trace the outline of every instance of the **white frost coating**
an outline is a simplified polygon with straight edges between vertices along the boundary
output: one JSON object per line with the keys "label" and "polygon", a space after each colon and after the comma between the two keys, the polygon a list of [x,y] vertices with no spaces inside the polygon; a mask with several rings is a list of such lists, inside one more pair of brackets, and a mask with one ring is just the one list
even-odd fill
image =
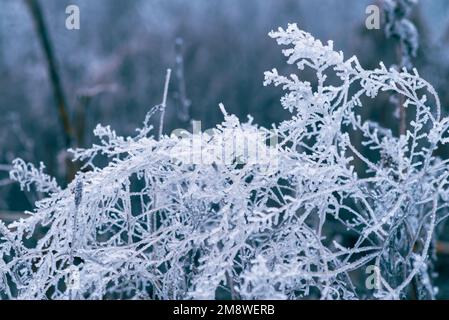
{"label": "white frost coating", "polygon": [[[220,292],[233,298],[254,299],[296,299],[305,297],[326,299],[405,298],[412,289],[417,297],[434,298],[429,259],[433,249],[433,235],[436,224],[447,214],[448,184],[448,161],[435,158],[434,152],[440,143],[447,142],[448,120],[440,118],[439,98],[431,86],[415,72],[387,70],[382,63],[376,70],[363,70],[355,56],[345,61],[342,52],[335,52],[331,42],[325,45],[293,24],[269,34],[287,48],[283,52],[299,69],[310,68],[316,72],[317,85],[302,81],[298,75],[282,76],[275,70],[265,73],[265,84],[281,85],[286,92],[281,101],[283,107],[292,113],[292,117],[273,129],[280,142],[274,146],[263,146],[273,158],[262,161],[238,161],[240,153],[231,153],[235,161],[223,162],[216,150],[231,139],[238,141],[268,131],[249,122],[244,124],[224,110],[225,120],[216,129],[211,139],[204,139],[205,133],[194,134],[182,139],[164,136],[160,141],[150,136],[149,115],[136,137],[119,137],[108,127],[98,126],[95,132],[102,144],[73,151],[76,157],[94,170],[79,174],[73,183],[63,190],[57,190],[36,204],[36,208],[29,218],[7,226],[0,223],[0,292],[11,298],[41,299],[46,297],[63,299],[140,298],[168,299],[215,298]],[[406,134],[398,138],[389,130],[369,121],[364,121],[358,114],[363,96],[374,97],[381,91],[403,94],[408,108],[414,108],[415,114]],[[380,271],[380,287],[371,292],[353,282],[350,273],[364,274],[368,265],[376,265]],[[196,138],[209,153],[207,161],[188,161],[178,153],[189,149]],[[49,227],[34,247],[26,247],[23,242],[40,224]],[[79,288],[66,290],[67,269],[79,272]],[[26,186],[40,175],[34,174],[13,174]],[[96,167],[94,161],[99,154],[111,159],[105,167]],[[335,73],[339,83],[327,84],[327,75]],[[348,129],[357,131],[362,139],[357,143]],[[362,163],[363,172],[355,172],[355,160]],[[353,240],[349,243],[341,243],[342,235]],[[40,185],[48,185],[49,180],[43,176]]]}

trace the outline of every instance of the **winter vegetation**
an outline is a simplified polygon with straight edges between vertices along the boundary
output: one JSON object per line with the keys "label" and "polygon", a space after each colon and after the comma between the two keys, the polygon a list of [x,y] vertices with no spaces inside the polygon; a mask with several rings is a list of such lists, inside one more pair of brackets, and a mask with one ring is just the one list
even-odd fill
{"label": "winter vegetation", "polygon": [[[449,183],[448,160],[437,156],[440,147],[448,142],[449,118],[443,117],[439,98],[433,87],[414,69],[387,68],[382,62],[374,69],[363,69],[356,56],[345,58],[342,52],[334,50],[332,42],[322,43],[293,23],[268,34],[282,46],[286,61],[298,71],[285,77],[275,69],[265,72],[264,84],[282,87],[281,105],[291,116],[270,128],[258,127],[250,116],[244,123],[220,105],[223,121],[212,130],[168,135],[162,132],[170,74],[166,78],[162,103],[149,110],[142,125],[133,136],[121,136],[108,126],[98,125],[93,132],[99,141],[88,148],[69,149],[74,159],[84,165],[65,189],[44,172],[43,164],[38,168],[19,159],[14,161],[9,177],[25,189],[34,188],[45,195],[26,217],[7,225],[0,221],[0,294],[6,299],[212,299],[224,297],[234,299],[430,299],[435,298],[434,265],[438,226],[448,215]],[[398,133],[362,116],[365,102],[385,94],[400,97],[407,116],[406,131]],[[307,82],[301,75],[313,71],[316,79]],[[151,124],[155,117],[160,120],[159,135]]]}
{"label": "winter vegetation", "polygon": [[[449,3],[445,0],[346,0],[343,7],[339,1],[253,0],[169,0],[136,0],[129,2],[105,0],[2,0],[0,6],[0,246],[0,299],[237,299],[449,299],[448,167],[449,151],[448,87]],[[74,3],[80,8],[81,30],[65,28],[66,6]],[[365,19],[378,7],[380,28],[369,28]]]}

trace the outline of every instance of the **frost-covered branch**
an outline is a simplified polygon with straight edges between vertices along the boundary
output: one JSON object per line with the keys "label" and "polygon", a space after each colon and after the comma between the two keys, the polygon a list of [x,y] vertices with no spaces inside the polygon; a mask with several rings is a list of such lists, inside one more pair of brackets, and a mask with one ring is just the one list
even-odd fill
{"label": "frost-covered branch", "polygon": [[[435,225],[448,215],[449,183],[448,162],[434,156],[438,147],[447,142],[449,120],[441,117],[439,99],[431,85],[420,77],[417,71],[387,69],[382,63],[374,70],[365,70],[354,56],[345,61],[343,53],[334,51],[332,42],[324,44],[293,24],[270,33],[284,49],[288,64],[295,64],[300,71],[308,67],[316,73],[317,85],[301,80],[300,75],[281,76],[276,69],[265,73],[265,84],[281,85],[285,92],[280,104],[293,116],[270,130],[256,126],[251,119],[244,123],[220,106],[225,120],[212,130],[154,138],[149,122],[159,109],[155,107],[148,112],[143,126],[134,137],[120,137],[110,127],[98,126],[95,131],[101,142],[89,148],[72,150],[75,159],[82,160],[93,169],[81,174],[65,189],[58,189],[39,171],[20,162],[12,175],[25,187],[38,181],[42,190],[52,190],[48,197],[36,203],[36,208],[30,217],[0,228],[0,254],[3,258],[2,276],[8,279],[0,290],[0,294],[10,297],[31,299],[60,298],[100,299],[105,298],[199,299],[216,298],[219,291],[232,298],[255,299],[289,299],[312,298],[335,299],[384,298],[408,298],[412,284],[420,298],[434,297],[429,256],[433,249]],[[415,116],[406,134],[396,137],[391,130],[361,117],[362,97],[374,98],[380,92],[404,95],[406,108],[413,108]],[[378,268],[379,287],[369,288],[353,281],[353,273],[363,277],[370,266]],[[21,245],[39,226],[47,226],[33,248]],[[362,144],[354,142],[349,130],[361,131]],[[97,156],[105,156],[109,161],[103,166],[94,165]],[[78,274],[78,287],[63,285]],[[360,160],[366,167],[355,169],[355,160]],[[327,77],[334,74],[338,80],[328,84]],[[348,237],[353,240],[349,243],[341,240]]]}

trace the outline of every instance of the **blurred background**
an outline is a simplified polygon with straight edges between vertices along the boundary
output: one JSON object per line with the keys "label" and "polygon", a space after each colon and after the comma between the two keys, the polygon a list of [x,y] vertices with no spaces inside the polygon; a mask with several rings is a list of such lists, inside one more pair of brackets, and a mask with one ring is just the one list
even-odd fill
{"label": "blurred background", "polygon": [[[366,7],[371,4],[383,5],[381,1],[370,0],[134,0],[0,0],[0,218],[8,222],[20,217],[23,210],[31,210],[35,201],[43,196],[32,192],[25,193],[7,178],[11,160],[20,157],[35,164],[45,163],[47,172],[55,177],[63,187],[70,180],[75,170],[65,150],[70,147],[85,147],[95,142],[92,132],[97,123],[108,124],[121,135],[133,135],[150,108],[161,102],[166,68],[173,69],[169,90],[165,127],[166,134],[177,128],[190,128],[192,119],[201,121],[204,130],[223,120],[217,104],[223,102],[228,110],[244,121],[249,113],[261,126],[270,126],[290,116],[279,104],[282,93],[279,88],[263,87],[263,72],[276,67],[282,73],[295,71],[286,64],[280,48],[267,34],[270,30],[293,22],[323,41],[333,39],[335,48],[344,52],[346,58],[356,54],[364,68],[375,68],[381,60],[388,66],[397,63],[397,40],[386,37],[382,24],[380,30],[369,30],[365,27]],[[445,116],[449,105],[449,15],[449,0],[424,0],[415,6],[410,16],[419,33],[419,49],[412,61],[422,77],[434,85],[441,98]],[[390,100],[381,97],[374,103],[368,103],[363,110],[363,115],[396,130],[398,121]],[[444,241],[449,241],[443,224],[439,230],[441,241],[437,268],[438,274],[439,298],[449,298],[449,250]],[[65,25],[67,5],[77,5],[80,10],[80,30],[68,30]],[[447,157],[449,153],[443,150],[441,156]]]}

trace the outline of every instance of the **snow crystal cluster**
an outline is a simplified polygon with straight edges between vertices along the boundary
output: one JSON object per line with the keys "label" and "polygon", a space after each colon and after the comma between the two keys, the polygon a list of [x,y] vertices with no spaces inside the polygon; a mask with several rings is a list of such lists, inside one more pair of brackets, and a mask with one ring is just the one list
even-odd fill
{"label": "snow crystal cluster", "polygon": [[[223,109],[224,122],[215,128],[213,134],[193,133],[154,138],[149,123],[150,114],[135,137],[121,137],[108,127],[98,126],[95,131],[101,143],[90,148],[72,150],[75,159],[82,161],[86,167],[66,189],[60,189],[42,172],[17,160],[10,176],[26,187],[35,184],[49,195],[36,203],[36,209],[27,218],[8,225],[0,223],[0,296],[13,299],[210,299],[228,297],[234,299],[289,299],[434,298],[436,290],[432,285],[432,266],[436,226],[448,215],[449,183],[448,161],[434,156],[437,148],[448,141],[449,118],[441,118],[439,98],[431,86],[414,71],[388,69],[382,64],[375,70],[363,69],[355,56],[345,60],[343,54],[334,50],[332,42],[324,44],[292,24],[269,34],[282,46],[288,63],[315,72],[317,81],[305,82],[297,75],[281,76],[276,69],[265,73],[265,85],[281,86],[285,92],[280,104],[293,116],[269,131],[250,122],[242,123]],[[376,97],[380,92],[403,95],[406,107],[414,111],[405,135],[395,136],[391,130],[361,117],[362,100]],[[228,146],[243,144],[246,137],[264,136],[268,139],[274,135],[279,143],[261,146],[265,155],[262,161],[242,161],[241,152]],[[202,161],[191,161],[179,153],[196,154],[195,141],[215,157]],[[367,289],[364,280],[367,268],[376,266],[379,286]],[[228,160],[224,161],[218,150],[224,143]]]}

